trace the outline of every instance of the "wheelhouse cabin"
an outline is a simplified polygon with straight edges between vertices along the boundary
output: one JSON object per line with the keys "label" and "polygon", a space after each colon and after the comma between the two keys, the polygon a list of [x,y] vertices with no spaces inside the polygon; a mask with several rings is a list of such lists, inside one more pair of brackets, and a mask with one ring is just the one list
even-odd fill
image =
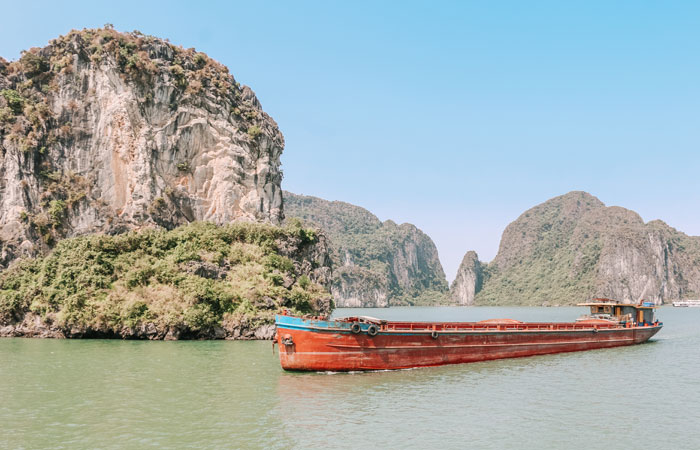
{"label": "wheelhouse cabin", "polygon": [[620,303],[609,299],[597,298],[590,302],[577,304],[580,306],[586,306],[590,307],[590,314],[579,318],[577,321],[596,319],[617,322],[623,325],[627,324],[641,326],[655,324],[654,313],[655,305],[650,302],[642,302],[635,304]]}

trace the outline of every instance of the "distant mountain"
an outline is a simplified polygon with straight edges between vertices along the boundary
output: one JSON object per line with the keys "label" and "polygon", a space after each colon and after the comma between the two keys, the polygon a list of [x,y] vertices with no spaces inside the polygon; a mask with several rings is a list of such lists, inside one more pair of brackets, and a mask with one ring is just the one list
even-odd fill
{"label": "distant mountain", "polygon": [[[645,223],[637,213],[620,207],[608,207],[591,194],[575,191],[549,200],[528,210],[506,228],[503,234],[497,256],[490,264],[463,264],[452,287],[453,300],[463,304],[516,304],[520,305],[573,304],[595,297],[605,297],[627,302],[636,302],[642,298],[660,304],[681,298],[696,297],[700,292],[700,237],[689,237],[659,220]],[[476,283],[477,279],[483,280],[480,287]],[[476,294],[469,298],[470,289]]]}
{"label": "distant mountain", "polygon": [[392,305],[420,305],[443,304],[448,302],[448,285],[435,245],[429,236],[411,224],[397,224],[389,220],[382,222],[367,210],[352,204],[283,192],[286,219],[297,218],[309,224],[317,226],[324,230],[331,242],[331,256],[334,274],[331,289],[337,307],[382,307]]}

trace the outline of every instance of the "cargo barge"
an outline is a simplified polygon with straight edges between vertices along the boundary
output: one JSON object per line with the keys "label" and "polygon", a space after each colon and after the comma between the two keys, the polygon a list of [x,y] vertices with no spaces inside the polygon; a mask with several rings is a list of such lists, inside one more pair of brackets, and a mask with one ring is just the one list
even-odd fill
{"label": "cargo barge", "polygon": [[590,307],[591,314],[569,323],[547,322],[522,322],[511,319],[493,319],[476,322],[413,322],[391,321],[362,316],[333,319],[322,317],[300,317],[284,314],[276,316],[277,331],[275,341],[279,347],[279,357],[283,369],[297,371],[351,371],[386,370],[465,363],[489,360],[588,350],[640,344],[647,341],[661,329],[663,324],[654,318],[654,305],[650,303],[630,304],[619,303],[608,299],[597,299],[579,305]]}

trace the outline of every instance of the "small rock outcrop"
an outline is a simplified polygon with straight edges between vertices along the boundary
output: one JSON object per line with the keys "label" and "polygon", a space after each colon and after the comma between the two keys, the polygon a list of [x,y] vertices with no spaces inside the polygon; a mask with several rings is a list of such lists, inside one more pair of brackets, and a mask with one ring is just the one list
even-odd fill
{"label": "small rock outcrop", "polygon": [[333,275],[331,290],[337,307],[383,307],[395,305],[432,305],[449,303],[447,281],[434,243],[426,234],[411,224],[398,225],[390,220],[383,222],[367,210],[347,203],[294,194],[284,191],[285,215],[289,218],[296,218],[324,230],[330,241]]}
{"label": "small rock outcrop", "polygon": [[450,295],[453,302],[458,305],[463,306],[470,306],[474,304],[476,294],[482,289],[483,276],[482,269],[477,253],[473,251],[469,251],[465,255],[458,269],[456,277],[450,287]]}
{"label": "small rock outcrop", "polygon": [[549,200],[528,210],[505,228],[496,258],[484,268],[483,287],[476,295],[476,304],[505,304],[538,305],[573,304],[596,297],[605,297],[627,302],[637,302],[642,299],[660,304],[679,299],[697,297],[700,293],[700,237],[687,236],[659,220],[645,223],[637,213],[620,207],[608,207],[591,194],[575,191]]}
{"label": "small rock outcrop", "polygon": [[282,219],[280,156],[285,142],[275,122],[263,111],[251,88],[238,84],[225,67],[205,55],[138,32],[122,33],[109,28],[74,31],[50,42],[49,46],[27,50],[18,61],[9,62],[0,58],[0,269],[19,256],[34,256],[50,248],[62,238],[98,232],[112,234],[151,225],[169,228],[199,220],[223,224],[239,219],[280,223]]}

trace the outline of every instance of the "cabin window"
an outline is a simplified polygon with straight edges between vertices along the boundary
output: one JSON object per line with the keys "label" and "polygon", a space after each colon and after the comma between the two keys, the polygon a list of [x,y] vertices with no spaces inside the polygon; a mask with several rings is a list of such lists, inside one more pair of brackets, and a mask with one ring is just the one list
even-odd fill
{"label": "cabin window", "polygon": [[612,310],[611,306],[604,306],[603,308],[603,312],[608,314],[612,312]]}

